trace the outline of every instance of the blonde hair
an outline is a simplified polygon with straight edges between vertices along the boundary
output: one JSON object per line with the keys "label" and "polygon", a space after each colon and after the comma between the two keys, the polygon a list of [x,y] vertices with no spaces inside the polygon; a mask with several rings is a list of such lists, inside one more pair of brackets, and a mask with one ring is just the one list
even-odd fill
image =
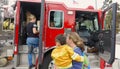
{"label": "blonde hair", "polygon": [[83,51],[84,51],[84,45],[82,37],[81,39],[80,36],[75,32],[71,32],[68,34],[69,40],[70,38],[73,42],[74,43]]}
{"label": "blonde hair", "polygon": [[36,19],[36,18],[32,13],[29,17],[30,22],[32,19]]}

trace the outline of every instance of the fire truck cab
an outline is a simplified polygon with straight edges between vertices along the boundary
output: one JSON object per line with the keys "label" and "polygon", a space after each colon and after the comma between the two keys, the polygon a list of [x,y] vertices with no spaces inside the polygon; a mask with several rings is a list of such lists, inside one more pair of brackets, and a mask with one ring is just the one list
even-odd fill
{"label": "fire truck cab", "polygon": [[[93,7],[89,6],[85,8],[81,8],[80,5],[83,3],[76,3],[71,0],[72,1],[63,0],[65,1],[59,0],[45,0],[44,11],[44,22],[42,25],[43,28],[42,29],[43,32],[40,31],[40,33],[44,34],[42,36],[42,42],[43,50],[42,48],[44,54],[43,59],[42,66],[43,68],[41,69],[49,69],[53,68],[53,63],[51,57],[51,53],[52,51],[55,47],[55,39],[56,35],[61,34],[67,33],[73,31],[77,32],[83,39],[86,46],[87,47],[91,48],[93,47],[98,49],[98,50],[97,54],[93,53],[91,53],[95,55],[93,56],[98,56],[105,60],[108,64],[112,64],[114,60],[115,56],[115,44],[116,34],[115,30],[116,20],[116,3],[113,4],[107,8],[106,8],[103,10],[95,10]],[[41,21],[40,19],[41,13],[40,15],[41,9],[41,1],[39,0],[17,0],[15,10],[16,11],[15,16],[15,21],[14,40],[14,48],[15,46],[14,54],[14,58],[16,67],[18,67],[23,66],[28,64],[27,58],[28,48],[27,50],[26,39],[27,37],[26,32],[26,28],[27,20],[26,13],[29,12],[35,15],[37,19],[37,21]],[[111,13],[112,16],[110,22],[106,22],[110,20],[108,20],[108,13]],[[41,27],[41,23],[39,23],[40,28]],[[37,54],[39,54],[38,50],[36,53]]]}

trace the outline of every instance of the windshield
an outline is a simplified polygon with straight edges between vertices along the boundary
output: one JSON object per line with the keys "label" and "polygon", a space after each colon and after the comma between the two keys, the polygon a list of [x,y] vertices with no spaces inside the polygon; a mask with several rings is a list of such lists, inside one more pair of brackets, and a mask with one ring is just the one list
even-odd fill
{"label": "windshield", "polygon": [[87,30],[94,32],[98,30],[99,30],[98,23],[97,15],[96,17],[95,15],[93,19],[87,19],[82,21],[80,25],[81,27],[84,26],[85,26]]}
{"label": "windshield", "polygon": [[[76,23],[79,26],[77,27],[80,31],[81,29],[84,30],[85,29],[88,30],[89,32],[95,32],[95,31],[99,30],[99,25],[98,25],[98,13],[97,12],[88,12],[88,11],[85,12],[85,11],[76,11],[76,16],[75,17],[76,18]],[[78,27],[79,27],[79,28]]]}

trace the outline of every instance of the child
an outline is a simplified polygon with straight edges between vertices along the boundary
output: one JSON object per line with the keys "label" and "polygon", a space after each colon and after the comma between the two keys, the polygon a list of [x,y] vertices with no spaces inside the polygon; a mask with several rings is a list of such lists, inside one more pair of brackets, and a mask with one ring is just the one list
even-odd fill
{"label": "child", "polygon": [[87,58],[84,53],[83,50],[84,52],[84,44],[82,38],[80,38],[80,36],[75,32],[71,32],[67,35],[67,39],[66,40],[68,45],[72,47],[74,50],[74,52],[78,53],[78,54],[83,56],[84,58],[84,62],[82,63],[83,62],[79,62],[73,61],[73,63],[72,61],[73,65],[71,69],[85,69],[82,67],[87,67],[88,65],[86,58]]}
{"label": "child", "polygon": [[58,67],[56,68],[63,69],[70,69],[72,66],[72,60],[78,61],[79,62],[83,62],[83,60],[84,60],[82,56],[80,56],[76,53],[74,52],[72,48],[67,45],[66,44],[66,37],[63,35],[61,34],[57,36],[56,39],[56,45],[57,47],[52,51],[51,55],[53,59],[53,61],[54,61],[56,66]]}

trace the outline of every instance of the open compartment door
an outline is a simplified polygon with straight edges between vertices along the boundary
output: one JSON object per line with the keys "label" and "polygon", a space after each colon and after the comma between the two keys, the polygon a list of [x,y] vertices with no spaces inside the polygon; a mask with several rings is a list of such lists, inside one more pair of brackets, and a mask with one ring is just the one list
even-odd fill
{"label": "open compartment door", "polygon": [[103,59],[109,64],[112,64],[114,62],[115,54],[115,46],[116,32],[116,15],[117,7],[117,3],[113,3],[112,5],[107,8],[103,11],[103,18],[102,16],[103,20],[103,23],[104,29],[102,29],[98,36],[99,38],[99,56]]}

